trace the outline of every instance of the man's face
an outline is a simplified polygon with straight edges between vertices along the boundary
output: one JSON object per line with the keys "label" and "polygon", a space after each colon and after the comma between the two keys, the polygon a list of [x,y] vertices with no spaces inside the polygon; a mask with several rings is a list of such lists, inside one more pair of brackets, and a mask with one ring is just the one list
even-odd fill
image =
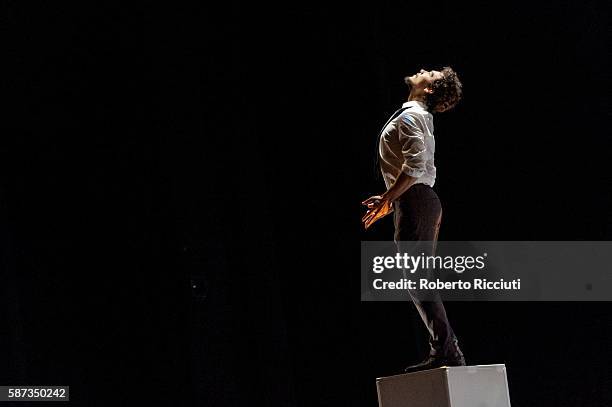
{"label": "man's face", "polygon": [[426,71],[428,70],[421,69],[419,72],[411,76],[405,78],[406,83],[409,84],[413,91],[423,91],[427,88],[429,88],[434,81],[439,79],[443,79],[443,75],[440,71],[432,70]]}

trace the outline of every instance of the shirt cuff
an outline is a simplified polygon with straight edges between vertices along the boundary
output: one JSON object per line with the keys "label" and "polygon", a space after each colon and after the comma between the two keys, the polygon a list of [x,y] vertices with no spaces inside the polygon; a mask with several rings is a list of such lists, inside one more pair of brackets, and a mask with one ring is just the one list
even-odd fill
{"label": "shirt cuff", "polygon": [[411,167],[406,164],[403,164],[401,170],[404,173],[409,176],[416,178],[418,178],[424,175],[425,171],[420,169],[418,169]]}

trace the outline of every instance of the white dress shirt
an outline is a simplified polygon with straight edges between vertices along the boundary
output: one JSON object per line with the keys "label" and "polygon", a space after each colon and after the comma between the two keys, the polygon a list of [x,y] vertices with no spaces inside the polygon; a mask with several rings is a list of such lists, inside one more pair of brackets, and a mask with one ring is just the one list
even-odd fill
{"label": "white dress shirt", "polygon": [[388,123],[381,133],[379,145],[380,166],[387,189],[393,184],[400,172],[404,172],[408,175],[417,178],[415,183],[422,183],[433,187],[436,176],[436,169],[434,163],[435,141],[433,131],[433,115],[428,112],[425,104],[418,101],[408,101],[401,106],[408,108]]}

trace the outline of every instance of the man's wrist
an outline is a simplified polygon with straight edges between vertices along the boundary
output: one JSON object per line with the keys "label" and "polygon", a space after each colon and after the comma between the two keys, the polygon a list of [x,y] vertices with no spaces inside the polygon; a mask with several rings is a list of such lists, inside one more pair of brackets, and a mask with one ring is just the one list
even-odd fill
{"label": "man's wrist", "polygon": [[389,190],[382,194],[381,198],[390,202],[391,203],[393,203],[397,198],[393,193],[391,190]]}

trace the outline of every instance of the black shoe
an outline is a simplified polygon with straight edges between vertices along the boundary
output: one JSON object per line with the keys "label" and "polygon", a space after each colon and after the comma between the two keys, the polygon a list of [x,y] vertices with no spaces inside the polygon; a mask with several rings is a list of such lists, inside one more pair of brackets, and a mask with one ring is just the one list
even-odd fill
{"label": "black shoe", "polygon": [[418,364],[410,366],[404,369],[404,372],[407,373],[432,369],[441,367],[446,366],[465,366],[466,364],[465,360],[462,354],[459,352],[450,357],[436,356],[430,356],[425,360]]}

